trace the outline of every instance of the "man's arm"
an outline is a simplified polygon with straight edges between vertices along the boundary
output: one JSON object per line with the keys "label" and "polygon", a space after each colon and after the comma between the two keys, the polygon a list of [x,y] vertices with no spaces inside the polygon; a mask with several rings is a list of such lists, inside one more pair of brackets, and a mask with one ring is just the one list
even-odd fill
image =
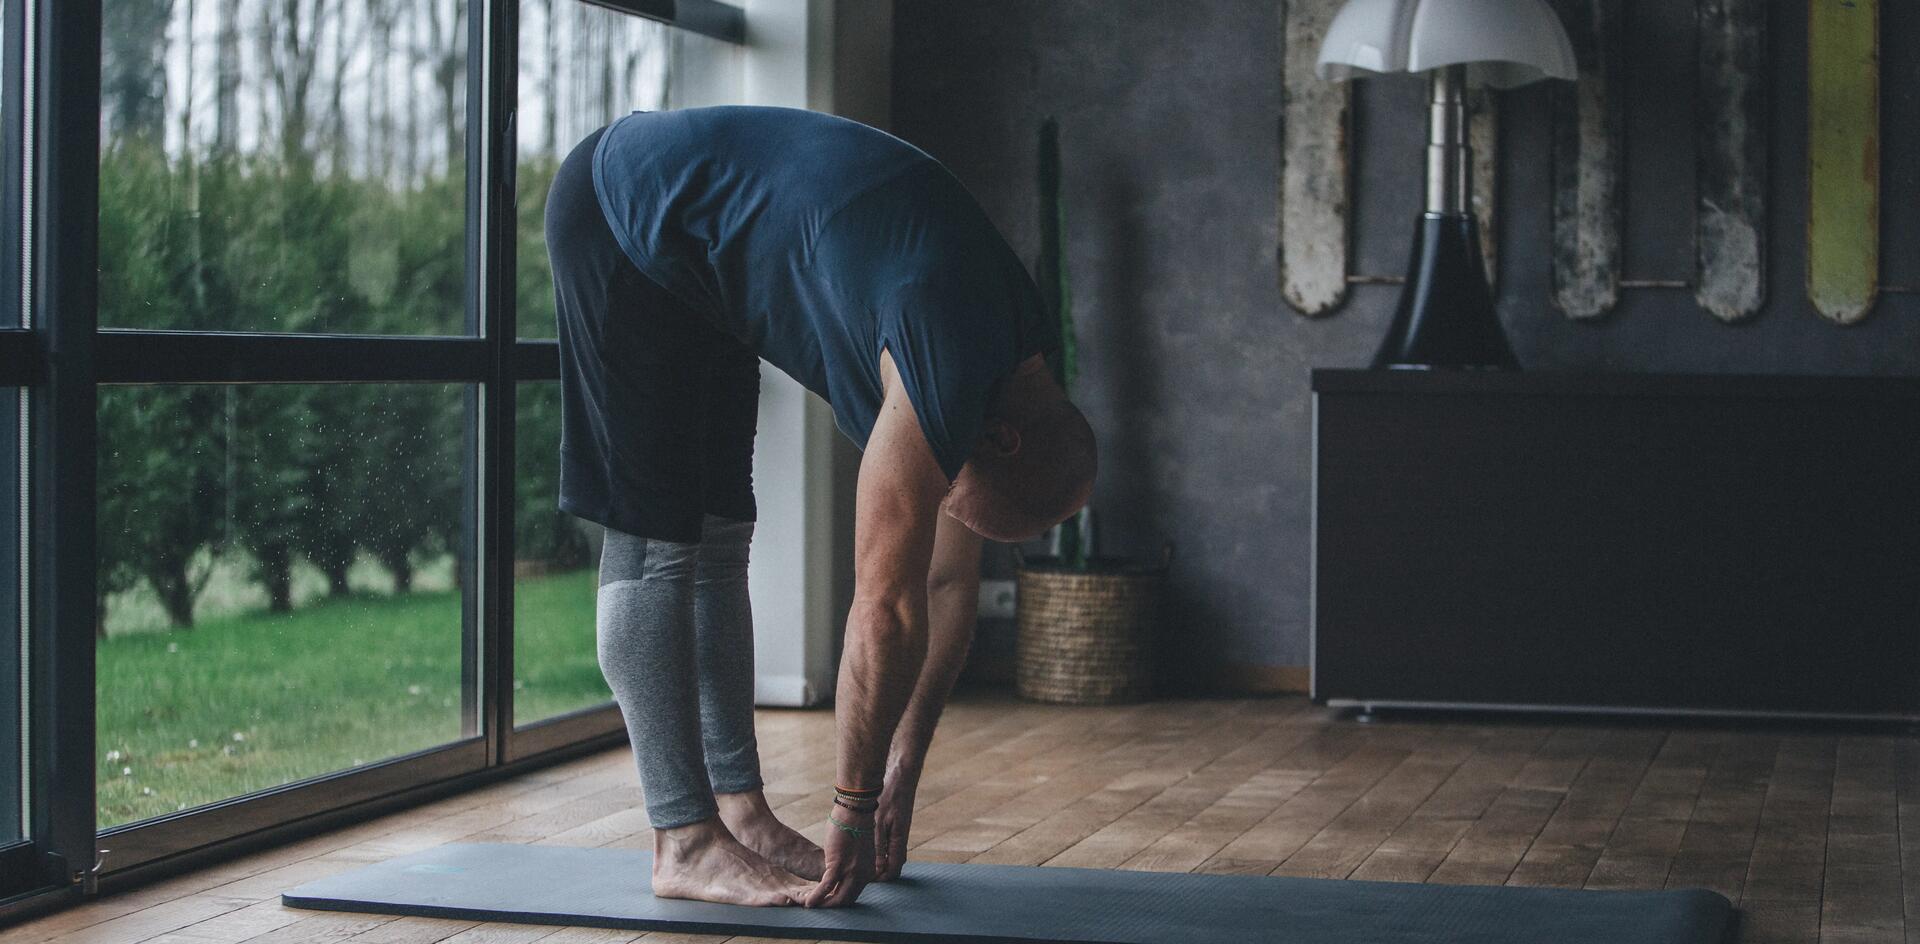
{"label": "man's arm", "polygon": [[927,584],[930,637],[926,659],[913,692],[894,735],[889,756],[885,788],[876,822],[876,880],[887,881],[897,878],[907,858],[907,847],[917,786],[936,725],[967,656],[976,628],[982,538],[953,518],[942,513],[939,517]]}
{"label": "man's arm", "polygon": [[[881,365],[885,396],[861,462],[856,491],[855,554],[855,595],[847,623],[836,696],[837,784],[849,788],[881,787],[894,731],[920,676],[927,649],[927,577],[936,536],[936,517],[949,483],[935,461],[889,355],[883,352]],[[873,874],[873,839],[849,831],[872,829],[872,814],[856,814],[836,805],[831,813],[841,825],[829,830],[826,846],[826,871],[807,905],[839,906],[852,903]]]}

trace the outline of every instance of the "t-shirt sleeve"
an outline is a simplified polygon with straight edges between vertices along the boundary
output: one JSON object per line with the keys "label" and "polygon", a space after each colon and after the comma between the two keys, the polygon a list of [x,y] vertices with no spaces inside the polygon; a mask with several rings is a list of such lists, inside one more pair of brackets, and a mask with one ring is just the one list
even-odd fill
{"label": "t-shirt sleeve", "polygon": [[980,438],[997,381],[1011,370],[1019,358],[1017,325],[1008,318],[993,316],[990,288],[945,275],[929,275],[901,285],[882,316],[880,348],[890,351],[935,459],[950,482],[957,477]]}
{"label": "t-shirt sleeve", "polygon": [[[936,461],[950,481],[956,478],[978,442],[996,386],[1023,358],[1040,351],[1045,335],[1037,290],[1025,268],[968,193],[942,169],[930,164],[921,172],[905,174],[871,191],[839,213],[817,247],[816,258],[843,298],[842,314],[865,309],[873,319],[872,346],[854,356],[873,365],[876,397],[880,351],[889,351]],[[842,425],[871,429],[869,414]]]}

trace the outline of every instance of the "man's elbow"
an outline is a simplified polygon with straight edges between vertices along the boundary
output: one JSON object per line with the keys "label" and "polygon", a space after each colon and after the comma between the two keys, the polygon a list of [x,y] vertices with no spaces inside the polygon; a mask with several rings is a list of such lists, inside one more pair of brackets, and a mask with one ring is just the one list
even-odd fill
{"label": "man's elbow", "polygon": [[898,599],[856,601],[850,614],[847,627],[849,636],[856,636],[864,643],[880,648],[896,651],[910,651],[924,647],[927,632],[924,600]]}
{"label": "man's elbow", "polygon": [[936,568],[928,575],[928,594],[931,599],[945,599],[955,597],[978,597],[979,573],[976,568],[956,568]]}

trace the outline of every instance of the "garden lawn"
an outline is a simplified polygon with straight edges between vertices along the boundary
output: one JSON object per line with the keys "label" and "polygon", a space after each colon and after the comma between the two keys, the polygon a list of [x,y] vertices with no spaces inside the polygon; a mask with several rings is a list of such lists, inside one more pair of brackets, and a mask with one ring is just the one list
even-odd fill
{"label": "garden lawn", "polygon": [[[98,653],[98,796],[100,826],[118,825],[440,745],[462,736],[459,593],[425,591],[401,596],[364,594],[322,599],[283,614],[253,612],[203,621],[191,629],[126,634],[101,641]],[[520,723],[603,702],[609,697],[596,663],[594,645],[595,572],[590,569],[516,580],[516,721]]]}

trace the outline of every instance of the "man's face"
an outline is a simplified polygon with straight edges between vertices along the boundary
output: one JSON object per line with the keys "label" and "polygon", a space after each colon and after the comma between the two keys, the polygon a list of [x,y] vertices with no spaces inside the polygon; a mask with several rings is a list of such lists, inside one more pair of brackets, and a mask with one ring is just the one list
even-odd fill
{"label": "man's face", "polygon": [[970,461],[962,470],[942,504],[943,511],[986,540],[1015,543],[1036,539],[1052,525],[1035,522],[1018,513],[1012,503],[997,496],[995,490],[982,481],[974,462]]}
{"label": "man's face", "polygon": [[1027,480],[1031,465],[1022,454],[1019,430],[1000,418],[990,420],[980,442],[954,482],[942,504],[943,511],[986,539],[1014,544],[1036,539],[1084,504],[1092,488],[1090,479],[1071,509],[1057,516],[1036,516],[1026,491],[1042,484]]}

